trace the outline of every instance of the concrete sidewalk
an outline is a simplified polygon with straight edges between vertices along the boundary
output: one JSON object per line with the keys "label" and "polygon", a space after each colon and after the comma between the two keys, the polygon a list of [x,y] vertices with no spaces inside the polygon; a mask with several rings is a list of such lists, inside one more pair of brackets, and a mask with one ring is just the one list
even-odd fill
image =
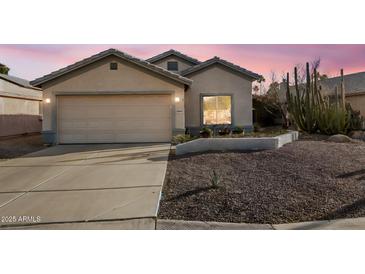
{"label": "concrete sidewalk", "polygon": [[346,219],[342,219],[327,221],[317,221],[297,223],[287,224],[261,224],[239,223],[206,222],[196,221],[171,220],[159,219],[157,221],[157,225],[156,229],[161,230],[361,230],[365,229],[365,217],[360,218]]}
{"label": "concrete sidewalk", "polygon": [[0,228],[68,229],[155,229],[155,223],[160,195],[165,174],[170,144],[112,144],[110,145],[62,145],[50,148],[15,159],[0,163]]}

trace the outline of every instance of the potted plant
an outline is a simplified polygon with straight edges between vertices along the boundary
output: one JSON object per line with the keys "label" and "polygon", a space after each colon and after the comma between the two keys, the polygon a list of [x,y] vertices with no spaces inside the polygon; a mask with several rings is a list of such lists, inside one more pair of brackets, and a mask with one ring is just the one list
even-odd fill
{"label": "potted plant", "polygon": [[211,129],[207,127],[203,127],[200,132],[200,136],[203,138],[210,138],[212,135],[212,131]]}

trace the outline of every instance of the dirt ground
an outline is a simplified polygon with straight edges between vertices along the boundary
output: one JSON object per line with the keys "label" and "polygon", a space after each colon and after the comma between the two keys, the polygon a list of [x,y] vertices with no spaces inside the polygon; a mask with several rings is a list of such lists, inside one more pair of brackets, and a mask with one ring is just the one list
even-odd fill
{"label": "dirt ground", "polygon": [[0,139],[0,160],[9,159],[19,157],[26,154],[40,150],[45,148],[40,134],[35,134],[33,135],[28,135],[4,139]]}
{"label": "dirt ground", "polygon": [[[228,152],[175,156],[171,155],[168,165],[159,213],[159,218],[208,221],[260,223],[282,223],[365,216],[365,142],[358,141],[353,143],[332,143],[325,141],[323,135],[312,138],[307,137],[276,150],[271,150],[256,152]],[[213,181],[218,181],[218,187],[213,187]]]}

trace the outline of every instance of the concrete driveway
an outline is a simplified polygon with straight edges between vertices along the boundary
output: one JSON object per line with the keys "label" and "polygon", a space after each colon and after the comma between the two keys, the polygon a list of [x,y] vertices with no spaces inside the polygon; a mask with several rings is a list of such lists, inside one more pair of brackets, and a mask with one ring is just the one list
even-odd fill
{"label": "concrete driveway", "polygon": [[154,229],[156,220],[159,200],[165,175],[170,144],[108,144],[103,145],[61,145],[45,149],[21,158],[0,162],[0,228],[45,229]]}

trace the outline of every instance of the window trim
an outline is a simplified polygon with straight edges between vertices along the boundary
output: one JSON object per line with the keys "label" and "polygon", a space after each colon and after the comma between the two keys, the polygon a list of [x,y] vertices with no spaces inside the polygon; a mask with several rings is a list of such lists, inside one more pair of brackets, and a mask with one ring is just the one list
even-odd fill
{"label": "window trim", "polygon": [[[179,71],[179,66],[178,61],[167,61],[167,70],[170,71]],[[178,69],[174,70],[170,70],[169,67],[169,63],[176,63],[176,68]]]}
{"label": "window trim", "polygon": [[[200,93],[200,127],[209,126],[223,126],[227,125],[232,126],[235,124],[234,109],[234,95],[231,93]],[[229,124],[220,124],[210,125],[204,124],[204,111],[203,98],[206,97],[211,97],[213,96],[230,96],[231,98],[231,123]]]}

